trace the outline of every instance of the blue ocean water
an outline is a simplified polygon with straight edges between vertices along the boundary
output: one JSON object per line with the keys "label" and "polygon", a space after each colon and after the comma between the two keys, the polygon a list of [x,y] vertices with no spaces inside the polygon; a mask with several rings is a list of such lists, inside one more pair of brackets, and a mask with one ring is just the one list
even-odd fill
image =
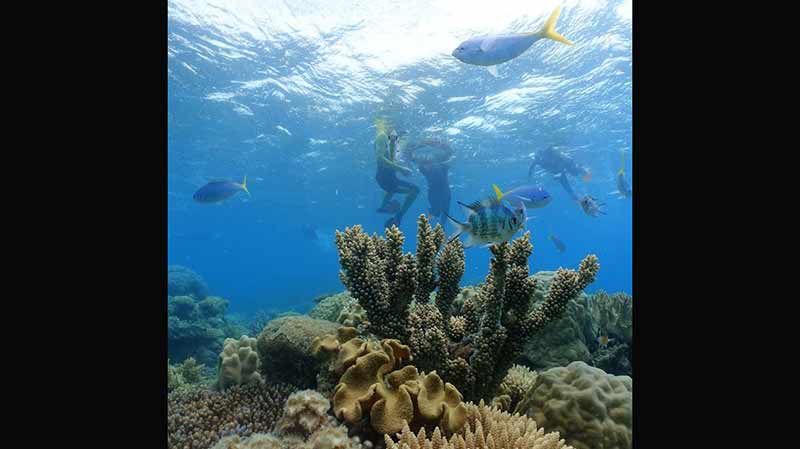
{"label": "blue ocean water", "polygon": [[[333,231],[361,223],[369,233],[380,232],[388,216],[375,213],[383,194],[375,182],[374,119],[383,117],[404,134],[446,139],[457,153],[450,170],[453,218],[465,218],[455,200],[467,203],[490,195],[492,182],[506,189],[525,183],[534,152],[554,145],[594,172],[590,182],[570,179],[578,195],[589,194],[605,202],[607,215],[589,218],[550,175],[537,171],[531,181],[553,193],[554,199],[546,208],[529,211],[532,242],[531,272],[576,267],[585,254],[597,253],[602,270],[587,291],[632,292],[632,201],[611,196],[623,157],[626,177],[632,184],[632,116],[631,1],[582,1],[362,1],[182,0],[168,2],[168,263],[187,266],[205,278],[212,294],[230,299],[230,312],[248,314],[263,309],[308,311],[317,295],[342,291]],[[488,33],[537,31],[555,6],[564,5],[556,29],[576,44],[569,46],[542,39],[519,57],[498,67],[497,78],[485,69],[461,63],[449,54],[465,38]],[[243,192],[218,205],[193,202],[191,195],[208,181],[221,178],[240,182],[246,174],[251,197]],[[414,252],[417,215],[428,211],[426,181],[417,169],[408,179],[423,190],[402,222],[407,251]],[[469,248],[462,286],[481,282],[488,271],[489,249]],[[546,237],[552,232],[568,246],[562,255]],[[314,225],[321,239],[313,241],[304,237],[303,225]]]}

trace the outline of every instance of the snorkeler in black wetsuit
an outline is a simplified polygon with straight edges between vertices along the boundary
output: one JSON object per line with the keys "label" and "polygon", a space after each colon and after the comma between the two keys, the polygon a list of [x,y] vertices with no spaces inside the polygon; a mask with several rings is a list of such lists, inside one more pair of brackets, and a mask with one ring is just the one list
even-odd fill
{"label": "snorkeler in black wetsuit", "polygon": [[[430,206],[429,211],[430,215],[437,218],[444,228],[446,224],[446,217],[450,209],[451,194],[448,177],[449,163],[453,157],[453,151],[446,142],[430,139],[426,139],[406,145],[404,151],[417,166],[426,179],[428,186],[428,198]],[[424,154],[416,150],[426,146],[435,149],[435,153]]]}
{"label": "snorkeler in black wetsuit", "polygon": [[[377,162],[376,180],[382,189],[386,192],[380,207],[376,212],[387,213],[392,213],[396,211],[395,215],[386,221],[385,228],[394,225],[399,226],[404,215],[413,203],[419,192],[419,188],[412,183],[398,179],[396,172],[400,172],[407,176],[412,174],[412,170],[396,163],[397,146],[398,136],[394,129],[388,135],[380,128],[375,138],[375,151]],[[395,193],[406,195],[403,205],[397,210],[397,202],[391,200]]]}
{"label": "snorkeler in black wetsuit", "polygon": [[589,169],[580,165],[567,155],[556,150],[552,146],[547,149],[537,152],[529,169],[528,177],[530,177],[535,167],[538,166],[557,177],[563,188],[573,200],[578,201],[579,199],[571,187],[567,175],[581,176],[584,181],[588,182],[591,178],[591,173]]}

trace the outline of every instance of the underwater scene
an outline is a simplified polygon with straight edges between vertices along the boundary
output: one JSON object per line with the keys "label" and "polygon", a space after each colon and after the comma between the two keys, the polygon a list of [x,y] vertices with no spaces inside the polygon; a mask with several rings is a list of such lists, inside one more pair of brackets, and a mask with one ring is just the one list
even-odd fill
{"label": "underwater scene", "polygon": [[604,449],[633,447],[633,295],[632,0],[368,1],[344,0],[169,0],[167,11],[168,146],[167,153],[167,442],[169,449]]}

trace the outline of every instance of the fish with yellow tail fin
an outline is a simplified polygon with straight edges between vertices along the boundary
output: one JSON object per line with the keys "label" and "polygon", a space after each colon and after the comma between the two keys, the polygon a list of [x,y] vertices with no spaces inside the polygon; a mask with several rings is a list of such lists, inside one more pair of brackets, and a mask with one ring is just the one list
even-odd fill
{"label": "fish with yellow tail fin", "polygon": [[[537,32],[493,35],[487,35],[471,38],[463,42],[452,52],[452,56],[467,64],[489,67],[506,62],[519,56],[527,50],[536,42],[542,39],[550,39],[568,45],[574,44],[556,31],[555,26],[560,14],[561,6],[558,6],[551,14],[541,29]],[[489,69],[496,77],[496,70]]]}
{"label": "fish with yellow tail fin", "polygon": [[219,203],[231,197],[240,191],[245,191],[250,197],[250,193],[247,188],[247,179],[245,174],[242,184],[225,180],[219,180],[211,181],[196,191],[193,196],[194,200],[200,203]]}
{"label": "fish with yellow tail fin", "polygon": [[464,247],[468,248],[480,245],[486,246],[497,243],[507,242],[520,230],[524,228],[527,218],[524,205],[520,202],[512,209],[496,198],[491,197],[484,200],[475,202],[469,205],[459,202],[466,214],[466,222],[462,223],[447,215],[448,219],[453,223],[458,232],[449,240],[451,241],[463,234],[467,236]]}
{"label": "fish with yellow tail fin", "polygon": [[620,195],[620,199],[624,198],[628,198],[632,197],[632,191],[625,177],[624,166],[624,153],[622,153],[622,164],[620,169],[617,174],[616,178],[616,182],[617,190],[616,194]]}
{"label": "fish with yellow tail fin", "polygon": [[539,186],[527,185],[516,187],[504,193],[495,183],[492,187],[495,193],[497,200],[501,200],[505,199],[514,203],[521,201],[528,209],[542,208],[549,204],[552,200],[551,194]]}

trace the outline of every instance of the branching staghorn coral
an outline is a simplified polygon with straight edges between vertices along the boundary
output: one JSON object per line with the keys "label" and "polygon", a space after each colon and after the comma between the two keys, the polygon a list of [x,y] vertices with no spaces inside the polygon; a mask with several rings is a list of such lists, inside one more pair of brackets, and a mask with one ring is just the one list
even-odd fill
{"label": "branching staghorn coral", "polygon": [[[532,297],[537,283],[529,276],[528,259],[532,252],[529,233],[511,243],[504,243],[491,246],[490,272],[477,294],[465,295],[458,314],[454,303],[459,295],[459,281],[464,272],[464,249],[457,239],[447,243],[439,253],[439,248],[444,240],[438,229],[432,230],[425,216],[421,216],[418,222],[418,243],[416,257],[402,253],[403,235],[395,226],[386,230],[386,239],[366,235],[358,225],[337,233],[342,281],[366,310],[370,324],[367,330],[381,337],[395,338],[408,343],[416,357],[415,364],[426,372],[435,370],[451,383],[468,399],[490,399],[516,358],[522,353],[525,343],[546,326],[562,317],[568,302],[577,296],[594,279],[599,267],[596,256],[590,254],[581,263],[578,271],[559,269],[542,304],[534,309]],[[437,288],[435,304],[430,304],[430,293]]]}
{"label": "branching staghorn coral", "polygon": [[366,311],[368,322],[367,330],[381,338],[392,338],[408,342],[409,333],[408,320],[410,303],[414,300],[418,304],[427,304],[433,291],[438,288],[436,302],[445,318],[449,317],[449,308],[459,291],[459,282],[464,271],[463,246],[457,241],[448,243],[439,255],[446,236],[440,225],[433,229],[424,214],[418,220],[417,252],[415,256],[403,253],[404,235],[395,225],[385,230],[385,239],[375,235],[368,237],[359,224],[335,233],[341,268],[340,279],[353,296]]}

